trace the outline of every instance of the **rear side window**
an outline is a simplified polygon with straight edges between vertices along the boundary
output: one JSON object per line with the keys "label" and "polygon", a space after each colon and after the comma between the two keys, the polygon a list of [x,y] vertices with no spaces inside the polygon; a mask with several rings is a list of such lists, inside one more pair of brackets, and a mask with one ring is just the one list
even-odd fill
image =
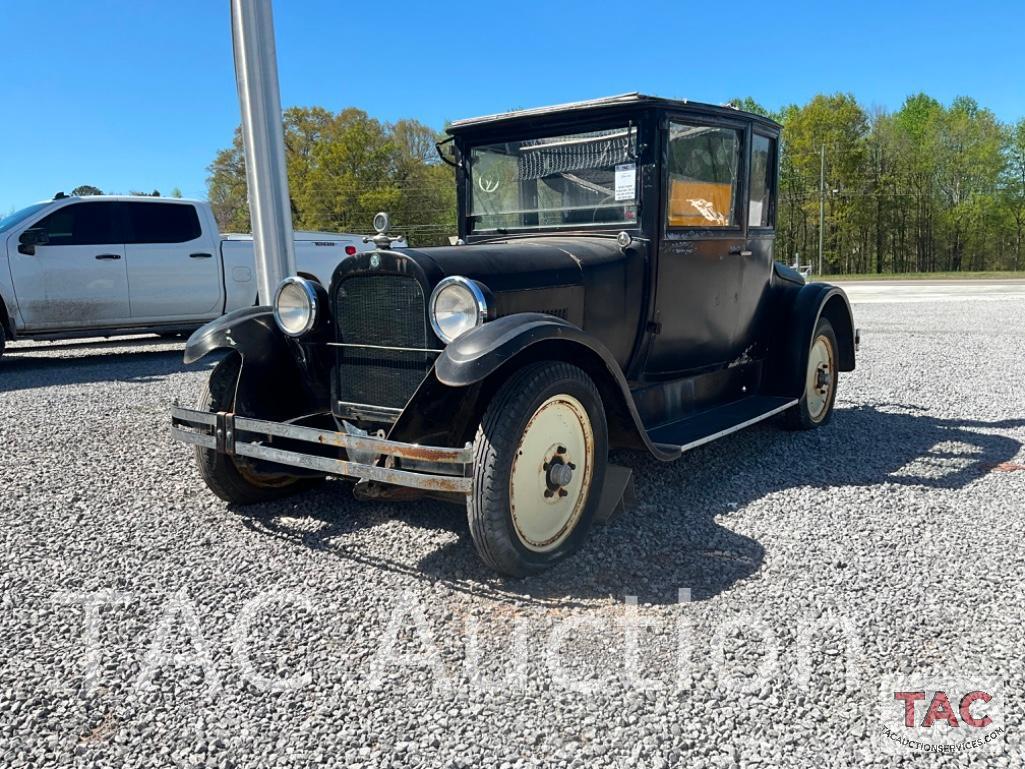
{"label": "rear side window", "polygon": [[667,220],[669,227],[719,228],[732,227],[738,224],[735,217],[740,153],[740,133],[731,128],[675,123],[670,124],[669,151],[669,194]]}
{"label": "rear side window", "polygon": [[772,193],[775,162],[775,140],[758,134],[754,134],[752,146],[749,216],[748,226],[753,227],[772,227]]}
{"label": "rear side window", "polygon": [[201,236],[201,229],[198,215],[194,206],[184,204],[162,203],[138,203],[123,203],[127,226],[127,238],[125,242],[131,244],[158,243],[181,243],[191,241]]}
{"label": "rear side window", "polygon": [[68,205],[54,212],[33,226],[45,230],[49,237],[49,245],[55,246],[113,244],[119,242],[114,231],[114,216],[115,204],[103,202],[88,202]]}

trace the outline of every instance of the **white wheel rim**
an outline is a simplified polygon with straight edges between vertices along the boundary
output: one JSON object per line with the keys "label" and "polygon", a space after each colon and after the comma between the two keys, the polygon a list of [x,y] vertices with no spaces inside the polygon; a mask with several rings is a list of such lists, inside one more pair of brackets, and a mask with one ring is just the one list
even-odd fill
{"label": "white wheel rim", "polygon": [[551,551],[561,545],[573,532],[587,503],[594,463],[594,438],[587,412],[577,399],[564,393],[548,399],[540,405],[526,425],[513,461],[510,477],[509,499],[514,530],[522,545],[535,552]]}
{"label": "white wheel rim", "polygon": [[818,336],[815,341],[810,351],[806,385],[806,398],[809,415],[813,421],[818,422],[824,417],[828,409],[833,388],[835,384],[835,368],[832,347],[825,336]]}

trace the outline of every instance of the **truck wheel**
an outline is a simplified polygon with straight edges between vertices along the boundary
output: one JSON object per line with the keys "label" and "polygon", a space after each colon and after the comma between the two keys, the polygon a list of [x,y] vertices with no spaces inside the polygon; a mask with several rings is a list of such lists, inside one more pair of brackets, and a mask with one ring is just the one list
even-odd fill
{"label": "truck wheel", "polygon": [[798,404],[785,413],[785,427],[794,430],[807,430],[822,426],[828,422],[832,415],[836,395],[837,377],[837,339],[830,321],[825,318],[820,318],[817,324],[810,351],[804,390]]}
{"label": "truck wheel", "polygon": [[489,405],[476,434],[474,446],[474,483],[467,505],[470,532],[479,555],[488,566],[505,575],[519,578],[541,571],[575,551],[587,536],[603,487],[608,451],[607,423],[601,398],[593,382],[582,370],[564,363],[542,362],[525,367],[502,386]]}
{"label": "truck wheel", "polygon": [[[257,473],[242,460],[202,447],[196,447],[195,453],[197,465],[201,476],[212,492],[225,501],[239,505],[245,505],[273,500],[297,492],[310,484],[310,479],[283,474]],[[197,409],[211,412],[234,411],[235,392],[242,361],[238,355],[232,355],[218,363],[212,372],[206,386],[200,396]]]}

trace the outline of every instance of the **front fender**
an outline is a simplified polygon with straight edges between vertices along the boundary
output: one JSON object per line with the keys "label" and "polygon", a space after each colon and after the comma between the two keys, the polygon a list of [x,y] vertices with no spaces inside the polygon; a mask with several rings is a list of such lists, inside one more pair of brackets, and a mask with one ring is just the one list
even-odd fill
{"label": "front fender", "polygon": [[185,344],[184,363],[191,364],[218,350],[228,350],[240,354],[242,361],[236,393],[235,411],[242,415],[271,420],[285,420],[318,410],[322,399],[311,388],[311,379],[293,349],[293,343],[277,328],[271,307],[259,306],[242,308],[223,315],[194,332]]}
{"label": "front fender", "polygon": [[522,366],[540,360],[555,360],[570,363],[584,370],[596,384],[604,403],[612,446],[647,449],[660,460],[677,456],[661,451],[650,441],[621,368],[610,351],[596,339],[568,321],[540,313],[521,313],[496,319],[468,332],[449,344],[436,361],[434,375],[439,383],[449,388],[467,388],[479,384],[486,393]]}
{"label": "front fender", "polygon": [[245,360],[254,362],[271,357],[281,349],[287,350],[287,342],[274,321],[272,308],[267,306],[257,306],[237,309],[210,322],[195,331],[186,342],[184,362],[190,364],[200,360],[214,350],[229,349],[239,352]]}

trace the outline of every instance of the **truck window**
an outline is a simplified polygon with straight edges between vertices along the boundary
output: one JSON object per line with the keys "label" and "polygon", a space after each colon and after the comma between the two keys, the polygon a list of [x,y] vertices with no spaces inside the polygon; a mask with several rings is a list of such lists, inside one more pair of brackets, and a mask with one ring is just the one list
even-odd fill
{"label": "truck window", "polygon": [[60,208],[33,226],[44,230],[48,233],[50,246],[87,245],[110,244],[118,242],[114,229],[114,204],[106,202],[88,202],[73,204]]}
{"label": "truck window", "polygon": [[127,224],[126,243],[131,244],[160,243],[182,243],[194,240],[201,236],[201,227],[195,207],[187,204],[130,202],[124,204]]}
{"label": "truck window", "polygon": [[772,204],[773,180],[775,164],[775,140],[758,134],[754,134],[752,146],[750,192],[748,227],[772,227]]}
{"label": "truck window", "polygon": [[673,122],[670,126],[669,149],[669,188],[667,220],[669,227],[720,228],[736,226],[737,175],[740,155],[740,133],[735,129]]}

